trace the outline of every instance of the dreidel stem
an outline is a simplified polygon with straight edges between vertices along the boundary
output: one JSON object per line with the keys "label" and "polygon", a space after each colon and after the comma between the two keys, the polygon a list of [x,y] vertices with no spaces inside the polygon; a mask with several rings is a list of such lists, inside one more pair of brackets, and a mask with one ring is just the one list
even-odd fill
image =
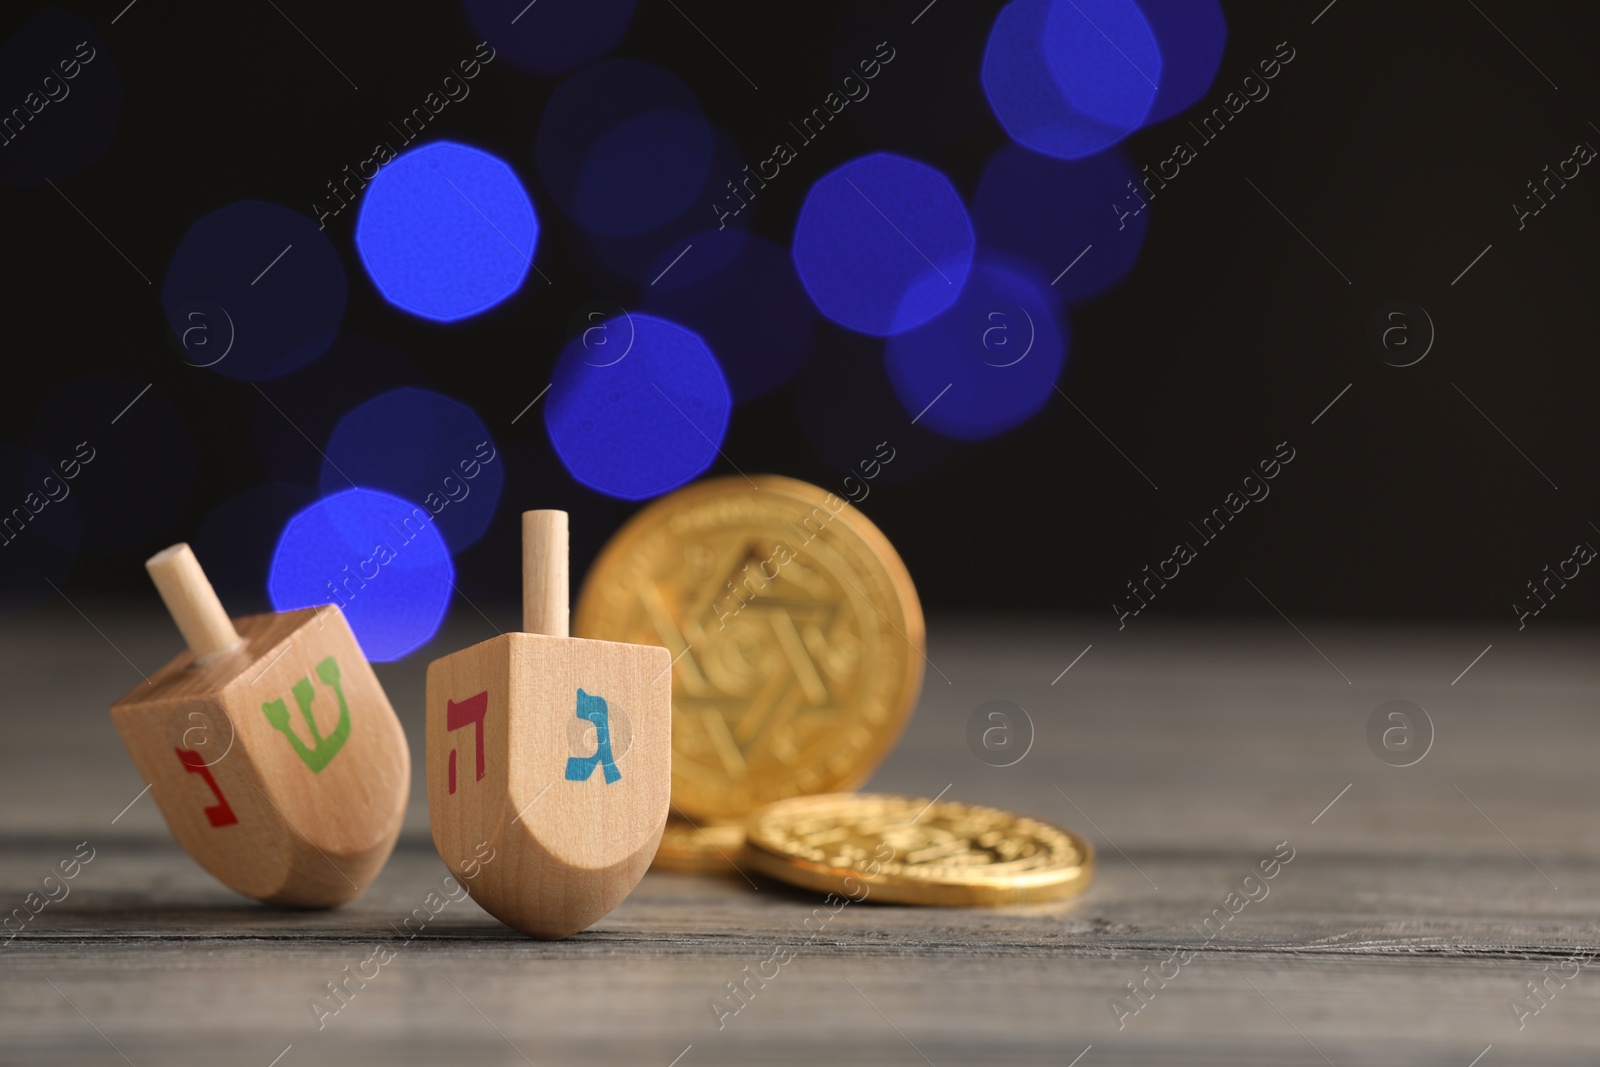
{"label": "dreidel stem", "polygon": [[569,583],[568,514],[559,510],[533,510],[522,514],[523,544],[523,632],[559,637],[569,637]]}
{"label": "dreidel stem", "polygon": [[146,566],[168,610],[197,661],[216,656],[239,646],[242,641],[189,545],[180,542],[156,554],[146,561]]}

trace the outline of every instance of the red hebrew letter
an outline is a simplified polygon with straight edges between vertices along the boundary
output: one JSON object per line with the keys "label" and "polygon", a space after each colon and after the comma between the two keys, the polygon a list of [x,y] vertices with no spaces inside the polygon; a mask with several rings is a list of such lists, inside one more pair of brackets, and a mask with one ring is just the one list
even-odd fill
{"label": "red hebrew letter", "polygon": [[[481,780],[485,775],[485,759],[483,722],[488,708],[488,695],[486,690],[459,703],[447,699],[447,731],[454,731],[472,723],[475,728],[476,780]],[[456,770],[457,758],[456,750],[452,749],[448,760],[448,793],[455,794],[457,786]]]}
{"label": "red hebrew letter", "polygon": [[201,774],[218,801],[216,805],[208,807],[204,810],[212,827],[220,827],[237,824],[239,820],[222,794],[208,766],[199,753],[185,748],[180,747],[175,749],[180,761],[188,772]]}

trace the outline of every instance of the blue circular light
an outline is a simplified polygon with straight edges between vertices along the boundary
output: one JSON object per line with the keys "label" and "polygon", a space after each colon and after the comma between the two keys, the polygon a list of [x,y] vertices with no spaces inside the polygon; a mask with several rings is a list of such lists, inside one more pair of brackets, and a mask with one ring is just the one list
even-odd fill
{"label": "blue circular light", "polygon": [[481,150],[442,140],[404,153],[381,168],[366,190],[357,219],[355,239],[364,267],[386,300],[411,314],[438,321],[454,321],[482,312],[517,292],[531,265],[540,229],[534,208],[520,180],[505,162]]}
{"label": "blue circular light", "polygon": [[983,246],[1029,261],[1053,283],[1046,288],[1050,298],[1074,303],[1100,294],[1130,273],[1143,245],[1151,213],[1151,193],[1159,191],[1159,183],[1147,187],[1120,150],[1112,150],[1079,160],[1054,160],[1011,144],[997,151],[982,173],[973,202],[974,224]]}
{"label": "blue circular light", "polygon": [[796,278],[793,262],[783,247],[758,236],[749,236],[742,253],[726,269],[691,284],[667,290],[655,286],[647,291],[645,309],[697,329],[719,356],[719,362],[735,402],[763,395],[792,379],[809,354],[817,320],[813,306]]}
{"label": "blue circular light", "polygon": [[[668,109],[656,109],[628,120],[597,138],[578,173],[571,210],[573,217],[591,229],[615,235],[643,233],[687,209],[703,185],[710,159],[709,140],[703,118]],[[647,179],[653,196],[640,197],[641,180]],[[652,162],[643,172],[638,165],[643,158]]]}
{"label": "blue circular light", "polygon": [[582,66],[612,50],[625,35],[634,13],[635,0],[574,0],[541,4],[523,0],[462,0],[475,30],[492,45],[491,60],[502,51],[513,65],[539,75],[556,75]]}
{"label": "blue circular light", "polygon": [[321,491],[328,494],[353,485],[381,489],[421,503],[454,553],[467,548],[482,537],[498,506],[505,473],[488,429],[474,410],[459,401],[424,389],[406,387],[385,393],[354,408],[339,421],[329,440],[320,478]]}
{"label": "blue circular light", "polygon": [[[749,228],[765,200],[753,179],[754,198],[748,188],[734,185],[733,178],[745,181],[744,164],[736,144],[725,132],[712,126],[712,160],[702,190],[689,210],[642,234],[619,236],[587,230],[585,246],[606,270],[653,292],[693,284],[723,270],[742,252]],[[737,187],[743,194],[743,199],[733,191]]]}
{"label": "blue circular light", "polygon": [[1227,37],[1226,18],[1217,0],[1137,0],[1157,40],[1162,60],[1158,91],[1145,122],[1153,123],[1170,117],[1194,104],[1209,90],[1220,64]]}
{"label": "blue circular light", "polygon": [[1146,121],[1161,80],[1163,60],[1153,32],[1135,0],[1055,0],[1049,7],[1041,46],[1050,69],[1068,102],[1088,119],[1115,128],[1133,130]]}
{"label": "blue circular light", "polygon": [[680,78],[660,68],[631,59],[606,61],[566,79],[551,95],[540,122],[535,152],[538,167],[555,201],[572,219],[589,230],[613,236],[632,236],[652,230],[683,214],[702,196],[713,153],[713,133],[694,95]]}
{"label": "blue circular light", "polygon": [[1014,0],[997,15],[984,55],[980,79],[995,115],[1013,139],[1041,153],[1059,158],[1081,158],[1111,145],[1142,125],[1151,109],[1161,77],[1161,54],[1148,24],[1133,0]]}
{"label": "blue circular light", "polygon": [[130,550],[151,552],[161,547],[189,499],[198,467],[195,446],[184,419],[158,388],[149,382],[106,375],[90,375],[64,382],[47,393],[37,407],[30,440],[30,450],[52,464],[69,458],[81,462],[81,474],[70,483],[72,498],[83,516],[82,550],[86,555],[106,557]]}
{"label": "blue circular light", "polygon": [[18,28],[0,47],[0,130],[0,183],[29,189],[82,172],[103,156],[115,137],[122,111],[124,96],[122,79],[108,48],[89,23],[52,5]]}
{"label": "blue circular light", "polygon": [[981,256],[959,300],[950,310],[923,326],[889,340],[884,354],[890,377],[905,409],[923,425],[958,440],[977,440],[992,436],[1026,421],[1046,403],[1062,367],[1067,342],[1043,292],[1044,283],[987,256]]}
{"label": "blue circular light", "polygon": [[214,211],[190,226],[170,261],[162,289],[162,305],[185,362],[241,381],[261,381],[287,374],[323,354],[333,341],[344,315],[349,285],[342,263],[330,240],[308,216],[281,206],[255,201],[242,201]]}
{"label": "blue circular light", "polygon": [[957,191],[941,173],[915,160],[880,152],[854,160],[819,179],[807,194],[795,229],[793,256],[801,281],[821,313],[845,327],[884,337],[915,327],[949,307],[958,297],[971,265],[974,243],[972,225]]}
{"label": "blue circular light", "polygon": [[376,662],[398,660],[428,641],[436,632],[444,616],[453,587],[454,569],[449,551],[425,508],[375,489],[350,489],[321,499],[290,518],[278,540],[268,576],[268,592],[275,610],[280,612],[331,603],[340,606],[368,660]]}
{"label": "blue circular light", "polygon": [[558,456],[574,478],[593,489],[621,499],[641,500],[678,488],[707,469],[718,454],[733,405],[723,373],[705,341],[687,328],[651,315],[632,312],[585,331],[566,346],[555,369],[545,410],[546,428]]}

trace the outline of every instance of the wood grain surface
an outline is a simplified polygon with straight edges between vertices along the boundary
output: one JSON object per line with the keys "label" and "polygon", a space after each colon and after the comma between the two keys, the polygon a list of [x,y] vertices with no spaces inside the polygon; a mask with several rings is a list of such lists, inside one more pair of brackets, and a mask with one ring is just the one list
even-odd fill
{"label": "wood grain surface", "polygon": [[[831,912],[818,897],[739,873],[714,878],[656,871],[596,926],[562,942],[538,942],[509,931],[462,894],[430,842],[422,776],[415,776],[401,844],[366,895],[339,910],[311,913],[262,907],[221,887],[176,846],[103,711],[117,695],[166,660],[173,639],[154,597],[146,612],[64,602],[0,627],[13,700],[0,757],[0,907],[14,919],[0,937],[0,1060],[9,1063],[572,1063],[1101,1064],[1592,1064],[1600,1051],[1600,928],[1599,668],[1593,631],[1357,628],[1299,618],[1195,627],[1013,619],[931,619],[928,684],[916,717],[870,787],[1002,806],[1073,827],[1099,852],[1095,881],[1081,898],[1051,904],[961,911],[855,904]],[[377,671],[420,755],[425,663],[517,626],[516,606],[486,617],[464,609],[428,648]],[[1379,705],[1400,698],[1424,707],[1436,734],[1424,759],[1409,768],[1386,765],[1367,745],[1367,722]],[[1032,748],[1012,767],[990,767],[967,744],[969,717],[989,700],[1012,700],[1032,722]],[[1294,855],[1265,880],[1260,865],[1288,846]]]}

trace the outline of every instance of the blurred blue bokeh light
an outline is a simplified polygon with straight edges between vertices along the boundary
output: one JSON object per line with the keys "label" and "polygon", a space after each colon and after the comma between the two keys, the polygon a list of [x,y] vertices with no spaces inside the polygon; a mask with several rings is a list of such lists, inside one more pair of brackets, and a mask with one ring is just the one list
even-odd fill
{"label": "blurred blue bokeh light", "polygon": [[977,440],[998,434],[1027,420],[1047,402],[1063,365],[1067,339],[1042,291],[1046,282],[982,253],[960,298],[948,311],[920,327],[889,339],[884,355],[890,379],[906,411],[922,425],[960,440]]}
{"label": "blurred blue bokeh light", "polygon": [[688,210],[644,233],[622,236],[587,230],[584,245],[607,271],[651,291],[686,286],[723,270],[742,251],[747,233],[765,201],[762,197],[734,213],[740,202],[727,187],[734,176],[742,176],[743,158],[728,133],[712,125],[712,156],[705,182]]}
{"label": "blurred blue bokeh light", "polygon": [[716,457],[728,425],[732,402],[722,371],[704,339],[684,327],[652,315],[631,312],[591,328],[567,344],[556,366],[545,409],[546,430],[560,459],[575,479],[591,488],[621,499],[641,500],[678,488],[707,469]]}
{"label": "blurred blue bokeh light", "polygon": [[268,579],[268,591],[275,611],[281,612],[330,603],[340,606],[368,660],[376,662],[398,660],[429,640],[442,622],[453,587],[454,571],[450,553],[426,510],[404,499],[371,489],[351,489],[323,498],[295,515],[285,526],[274,551]]}
{"label": "blurred blue bokeh light", "polygon": [[1114,128],[1134,129],[1146,121],[1162,77],[1162,58],[1153,31],[1135,0],[1056,0],[1050,5],[1041,45],[1047,62],[1066,100],[1087,118]]}
{"label": "blurred blue bokeh light", "polygon": [[690,284],[671,289],[656,286],[647,291],[644,309],[696,329],[716,353],[734,401],[743,401],[765,394],[792,379],[809,354],[817,320],[815,310],[799,282],[790,256],[783,247],[758,236],[749,236],[742,253],[723,270]]}
{"label": "blurred blue bokeh light", "polygon": [[973,202],[974,223],[981,245],[1031,262],[1050,281],[1046,293],[1052,300],[1081,301],[1101,293],[1129,274],[1143,245],[1151,212],[1147,191],[1133,167],[1119,149],[1072,161],[1051,159],[1015,145],[1006,145],[994,154],[981,176]]}
{"label": "blurred blue bokeh light", "polygon": [[483,312],[519,290],[531,265],[540,229],[534,208],[520,180],[506,163],[482,150],[442,140],[406,152],[381,168],[365,192],[357,218],[355,240],[362,262],[377,288],[388,301],[413,315],[438,321],[453,321]]}
{"label": "blurred blue bokeh light", "polygon": [[623,237],[646,233],[685,213],[702,196],[713,154],[713,132],[693,93],[680,78],[660,68],[630,58],[602,62],[565,80],[551,95],[540,120],[535,152],[538,168],[553,198],[566,214],[585,228],[603,234]]}
{"label": "blurred blue bokeh light", "polygon": [[116,134],[124,102],[123,81],[107,46],[87,21],[52,5],[15,30],[0,48],[0,100],[5,101],[0,126],[0,183],[17,187],[40,187],[52,180],[63,180],[88,168],[105,154]]}
{"label": "blurred blue bokeh light", "polygon": [[1161,80],[1161,55],[1149,25],[1133,0],[1014,0],[997,15],[984,55],[980,78],[994,114],[1013,139],[1041,153],[1061,158],[1082,158],[1115,143],[1146,121]]}
{"label": "blurred blue bokeh light", "polygon": [[560,74],[591,62],[615,47],[625,35],[634,13],[635,0],[547,0],[543,4],[524,0],[463,0],[463,4],[476,31],[513,65],[533,73],[546,76]]}
{"label": "blurred blue bokeh light", "polygon": [[1161,56],[1161,72],[1158,91],[1145,122],[1152,123],[1166,119],[1196,103],[1209,89],[1220,64],[1227,37],[1226,19],[1217,0],[1137,0],[1156,38]]}
{"label": "blurred blue bokeh light", "polygon": [[971,264],[974,242],[971,220],[956,190],[940,172],[917,161],[879,152],[847,163],[817,181],[808,193],[795,228],[793,256],[800,279],[819,310],[831,320],[860,332],[884,337],[915,327],[950,306],[958,297]]}
{"label": "blurred blue bokeh light", "polygon": [[323,354],[335,338],[344,314],[349,284],[342,263],[329,238],[310,217],[278,205],[244,200],[213,212],[190,226],[170,261],[162,289],[162,305],[185,362],[241,381],[263,381],[291,372]]}
{"label": "blurred blue bokeh light", "polygon": [[482,537],[497,508],[504,482],[504,468],[486,425],[472,409],[458,400],[424,389],[407,387],[389,391],[359,405],[339,420],[327,444],[320,479],[322,492],[333,493],[353,485],[380,489],[420,503],[431,516],[452,552],[460,552]]}

